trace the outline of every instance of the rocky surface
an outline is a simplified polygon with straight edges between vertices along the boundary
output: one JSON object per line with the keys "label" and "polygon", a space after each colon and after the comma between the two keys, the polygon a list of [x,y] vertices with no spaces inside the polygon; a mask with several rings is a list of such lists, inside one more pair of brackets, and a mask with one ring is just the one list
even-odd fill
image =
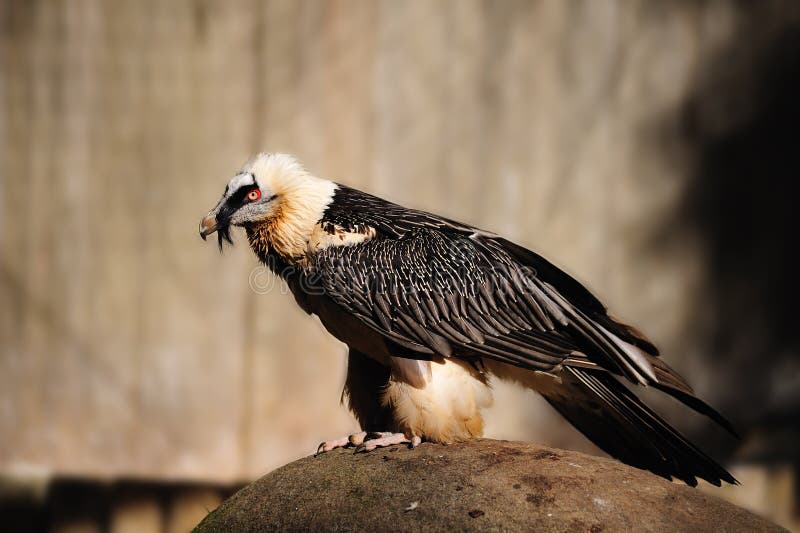
{"label": "rocky surface", "polygon": [[446,446],[425,443],[413,450],[400,446],[382,449],[366,454],[354,454],[352,449],[337,450],[320,456],[304,458],[273,471],[235,494],[198,524],[196,532],[297,530],[376,531],[524,530],[585,532],[618,531],[784,531],[766,520],[715,497],[611,460],[529,443],[477,440]]}

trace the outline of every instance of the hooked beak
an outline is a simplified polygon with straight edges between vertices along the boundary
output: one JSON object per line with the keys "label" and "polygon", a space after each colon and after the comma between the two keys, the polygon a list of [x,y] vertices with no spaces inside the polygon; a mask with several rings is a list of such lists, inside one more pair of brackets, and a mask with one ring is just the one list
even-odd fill
{"label": "hooked beak", "polygon": [[212,213],[210,213],[202,219],[199,226],[199,232],[202,239],[206,240],[207,236],[217,231],[217,223],[216,216]]}

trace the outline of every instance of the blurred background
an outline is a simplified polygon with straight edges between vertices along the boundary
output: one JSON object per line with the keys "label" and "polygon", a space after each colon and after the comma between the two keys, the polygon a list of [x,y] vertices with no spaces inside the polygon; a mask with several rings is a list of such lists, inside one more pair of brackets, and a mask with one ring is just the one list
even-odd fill
{"label": "blurred background", "polygon": [[[494,230],[542,253],[592,288],[615,315],[640,327],[660,346],[666,360],[692,381],[699,394],[734,421],[744,438],[738,442],[670,401],[653,398],[660,411],[733,471],[743,486],[707,489],[798,531],[800,455],[800,348],[797,315],[795,184],[800,176],[800,3],[792,1],[444,1],[0,0],[0,509],[4,531],[186,531],[240,485],[315,449],[319,442],[358,428],[339,400],[345,369],[345,348],[302,312],[277,283],[268,286],[243,238],[223,256],[197,236],[197,221],[216,203],[228,179],[254,151],[285,151],[295,154],[311,172],[403,203]],[[497,383],[496,404],[487,415],[487,437],[523,439],[600,454],[533,393]]]}

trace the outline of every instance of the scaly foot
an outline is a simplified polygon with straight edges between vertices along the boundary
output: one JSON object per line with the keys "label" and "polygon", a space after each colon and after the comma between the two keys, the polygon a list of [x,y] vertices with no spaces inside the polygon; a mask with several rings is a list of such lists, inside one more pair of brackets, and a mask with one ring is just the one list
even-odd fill
{"label": "scaly foot", "polygon": [[342,447],[357,446],[361,445],[367,437],[368,433],[363,431],[361,432],[342,437],[341,438],[323,442],[319,446],[315,455],[330,451],[334,449]]}
{"label": "scaly foot", "polygon": [[356,448],[355,453],[372,451],[379,447],[384,447],[399,444],[409,444],[412,449],[421,444],[421,438],[415,435],[410,439],[406,438],[405,434],[401,433],[383,432],[378,432],[369,434],[367,439]]}
{"label": "scaly foot", "polygon": [[372,451],[379,447],[384,447],[399,444],[409,444],[413,449],[421,443],[421,438],[417,436],[407,439],[403,433],[383,432],[362,432],[353,434],[336,439],[323,442],[319,445],[315,455],[327,452],[337,448],[356,447],[355,453],[366,452]]}

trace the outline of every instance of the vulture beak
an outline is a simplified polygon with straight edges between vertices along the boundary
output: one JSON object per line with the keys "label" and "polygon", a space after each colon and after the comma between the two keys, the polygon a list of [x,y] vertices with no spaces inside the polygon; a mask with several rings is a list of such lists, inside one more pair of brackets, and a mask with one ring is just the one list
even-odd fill
{"label": "vulture beak", "polygon": [[217,230],[217,223],[215,215],[212,213],[210,213],[202,219],[199,226],[199,233],[203,240],[206,240],[207,236],[213,233]]}

